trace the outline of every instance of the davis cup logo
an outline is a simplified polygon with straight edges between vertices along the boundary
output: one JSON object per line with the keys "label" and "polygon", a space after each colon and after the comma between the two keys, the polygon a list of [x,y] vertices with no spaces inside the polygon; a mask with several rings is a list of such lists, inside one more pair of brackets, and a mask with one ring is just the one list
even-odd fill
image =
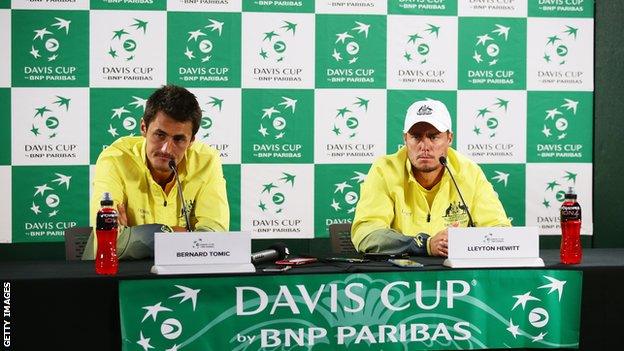
{"label": "davis cup logo", "polygon": [[[262,114],[260,118],[260,125],[258,132],[265,138],[272,137],[276,140],[281,139],[285,136],[287,129],[287,121],[294,116],[297,100],[283,96],[281,102],[269,107],[262,109]],[[279,109],[275,109],[277,105]]]}
{"label": "davis cup logo", "polygon": [[50,181],[40,185],[34,186],[35,190],[30,209],[36,216],[48,217],[49,218],[54,217],[59,214],[61,203],[60,191],[69,191],[70,183],[72,177],[55,172],[56,178]]}
{"label": "davis cup logo", "polygon": [[543,59],[546,63],[556,65],[564,65],[567,61],[571,42],[576,40],[578,32],[578,28],[576,28],[566,25],[564,30],[547,37],[545,46]]}
{"label": "davis cup logo", "polygon": [[560,140],[565,139],[567,135],[567,130],[569,126],[569,122],[570,117],[575,116],[579,101],[575,101],[570,99],[564,98],[564,103],[558,106],[546,111],[542,132],[546,138],[550,139],[552,137],[553,139]]}
{"label": "davis cup logo", "polygon": [[294,189],[296,175],[282,172],[282,176],[276,180],[262,185],[258,207],[263,213],[268,212],[277,214],[282,213],[287,206],[287,197],[291,194]]}
{"label": "davis cup logo", "polygon": [[297,24],[287,21],[283,21],[283,25],[276,29],[269,32],[263,33],[262,45],[259,54],[264,60],[270,60],[274,62],[280,62],[284,60],[289,45],[289,41],[295,37]]}
{"label": "davis cup logo", "polygon": [[114,139],[120,136],[133,136],[138,130],[139,122],[142,117],[145,110],[147,100],[136,96],[132,96],[133,101],[130,102],[117,108],[112,108],[111,113],[109,127],[107,131]]}
{"label": "davis cup logo", "polygon": [[369,100],[358,97],[356,97],[357,101],[352,104],[356,106],[352,111],[346,106],[337,110],[337,113],[334,120],[332,131],[336,136],[343,136],[346,138],[350,139],[356,136],[358,128],[360,125],[360,117],[367,112]]}
{"label": "davis cup logo", "polygon": [[[209,137],[214,129],[214,120],[215,114],[220,113],[221,111],[224,100],[216,97],[210,96],[210,100],[206,105],[210,106],[209,111],[202,109],[202,116],[200,124],[200,128],[201,138],[205,139]],[[219,112],[215,112],[217,108]]]}
{"label": "davis cup logo", "polygon": [[514,339],[521,338],[526,338],[530,339],[532,343],[537,342],[547,342],[549,326],[551,312],[546,307],[560,304],[564,293],[564,287],[567,282],[548,276],[543,276],[543,284],[522,294],[512,296],[515,301],[511,308],[508,326],[506,329]]}
{"label": "davis cup logo", "polygon": [[212,19],[208,19],[209,24],[201,28],[188,32],[188,35],[186,49],[184,53],[188,60],[193,61],[207,62],[212,58],[214,47],[214,42],[216,38],[221,36],[224,24],[224,22],[220,22]]}
{"label": "davis cup logo", "polygon": [[124,28],[118,30],[114,30],[109,45],[108,55],[112,58],[116,60],[130,61],[134,60],[138,44],[137,42],[139,37],[146,34],[148,22],[140,19],[134,18],[134,23]]}
{"label": "davis cup logo", "polygon": [[359,197],[357,190],[359,186],[366,178],[366,174],[360,172],[354,171],[355,176],[351,177],[351,178],[340,183],[334,184],[335,188],[333,195],[331,207],[332,207],[336,215],[340,213],[347,215],[354,213]]}
{"label": "davis cup logo", "polygon": [[510,28],[499,24],[496,24],[493,30],[484,34],[477,36],[477,40],[474,46],[474,52],[473,59],[478,65],[492,66],[496,65],[499,61],[502,49],[507,42]]}
{"label": "davis cup logo", "polygon": [[422,31],[413,34],[408,36],[407,44],[404,50],[403,58],[406,62],[418,64],[424,64],[428,62],[428,58],[431,51],[432,41],[438,39],[440,27],[431,24],[427,24],[428,27]]}
{"label": "davis cup logo", "polygon": [[59,96],[56,96],[56,100],[52,104],[48,104],[35,109],[35,113],[33,117],[32,124],[30,131],[35,137],[46,137],[50,139],[55,138],[58,134],[58,129],[60,125],[61,116],[63,109],[65,112],[69,111],[69,107],[71,99]]}
{"label": "davis cup logo", "polygon": [[486,106],[478,110],[475,116],[473,132],[478,136],[486,136],[491,139],[495,137],[501,122],[507,111],[507,108],[510,101],[499,98],[496,98],[496,102],[488,106]]}
{"label": "davis cup logo", "polygon": [[545,208],[549,208],[554,205],[550,203],[555,201],[559,204],[563,202],[565,198],[566,190],[570,187],[575,185],[578,173],[573,173],[568,171],[564,171],[565,175],[558,180],[562,182],[560,184],[555,178],[550,182],[546,182],[546,187],[544,197],[542,204]]}
{"label": "davis cup logo", "polygon": [[61,52],[62,42],[69,34],[71,21],[63,19],[64,18],[55,17],[56,22],[50,24],[40,29],[35,29],[30,52],[29,53],[37,60],[44,60],[49,62],[54,61],[58,58]]}
{"label": "davis cup logo", "polygon": [[334,44],[333,53],[331,55],[336,62],[348,62],[348,64],[353,64],[359,59],[361,42],[367,39],[369,29],[371,25],[356,21],[355,22],[356,26],[344,32],[335,34],[337,38]]}

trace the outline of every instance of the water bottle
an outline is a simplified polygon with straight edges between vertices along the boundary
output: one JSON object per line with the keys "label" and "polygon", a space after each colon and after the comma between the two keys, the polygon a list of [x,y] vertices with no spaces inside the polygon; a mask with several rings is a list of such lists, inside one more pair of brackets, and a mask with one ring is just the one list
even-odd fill
{"label": "water bottle", "polygon": [[581,262],[582,256],[582,250],[580,238],[581,220],[581,208],[577,201],[577,196],[574,192],[574,188],[570,187],[560,208],[560,217],[562,234],[560,252],[560,261],[564,264],[577,264]]}
{"label": "water bottle", "polygon": [[116,246],[118,230],[118,225],[117,221],[118,217],[117,211],[113,207],[113,201],[110,193],[104,192],[100,203],[101,207],[97,214],[96,223],[97,250],[95,260],[95,265],[96,273],[104,275],[115,275],[118,271],[118,259],[116,250]]}

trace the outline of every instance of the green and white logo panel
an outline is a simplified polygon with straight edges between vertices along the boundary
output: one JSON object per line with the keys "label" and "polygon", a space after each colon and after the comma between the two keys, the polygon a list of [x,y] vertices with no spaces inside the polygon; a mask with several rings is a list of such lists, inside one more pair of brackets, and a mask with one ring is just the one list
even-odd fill
{"label": "green and white logo panel", "polygon": [[91,9],[106,10],[166,10],[166,0],[90,0]]}
{"label": "green and white logo panel", "polygon": [[[4,216],[0,216],[0,227],[4,229],[0,233],[0,243],[10,243],[12,240],[12,211],[11,209],[12,201],[0,201],[0,210],[3,215]],[[0,166],[0,191],[4,194],[11,194],[12,189],[11,184],[11,166]]]}
{"label": "green and white logo panel", "polygon": [[146,106],[147,100],[153,91],[153,89],[130,89],[92,88],[90,92],[90,163],[95,164],[99,155],[103,150],[120,137],[141,135],[140,126],[141,122]]}
{"label": "green and white logo panel", "polygon": [[521,226],[525,225],[525,195],[526,191],[525,168],[525,164],[480,164],[481,167],[487,179],[491,183],[498,195],[507,215],[513,226]]}
{"label": "green and white logo panel", "polygon": [[190,12],[241,12],[242,8],[240,0],[166,0],[167,4],[167,8],[169,11]]}
{"label": "green and white logo panel", "polygon": [[374,159],[385,154],[385,135],[386,121],[384,117],[386,113],[386,91],[377,89],[351,89],[347,90],[337,89],[316,89],[315,99],[315,163],[331,163],[340,164],[363,163],[372,163]]}
{"label": "green and white logo panel", "polygon": [[315,196],[314,200],[315,216],[315,229],[316,237],[328,237],[328,229],[329,225],[339,223],[351,223],[353,220],[357,203],[359,199],[360,189],[360,185],[364,180],[370,167],[370,164],[330,165],[315,164]]}
{"label": "green and white logo panel", "polygon": [[11,10],[0,10],[0,47],[5,48],[0,54],[0,61],[4,63],[0,67],[0,87],[10,87],[11,83],[11,64],[10,66],[11,59]]}
{"label": "green and white logo panel", "polygon": [[252,232],[252,238],[313,238],[313,225],[314,211],[310,206],[314,200],[314,166],[310,164],[306,165],[283,164],[279,165],[242,164],[241,169],[241,230]]}
{"label": "green and white logo panel", "polygon": [[102,11],[91,11],[91,65],[90,70],[91,86],[98,87],[154,87],[165,83],[165,41],[161,39],[166,36],[165,13],[156,11]]}
{"label": "green and white logo panel", "polygon": [[470,16],[477,17],[527,17],[527,1],[531,1],[535,2],[537,0],[516,0],[492,1],[458,0],[458,15],[466,17]]}
{"label": "green and white logo panel", "polygon": [[89,127],[89,92],[87,88],[13,88],[12,93],[12,138],[12,165],[64,165],[89,164],[89,135],[85,132]]}
{"label": "green and white logo panel", "polygon": [[528,92],[527,113],[527,162],[591,162],[593,150],[593,94],[589,92]]}
{"label": "green and white logo panel", "polygon": [[84,226],[88,224],[89,189],[88,180],[89,166],[32,166],[22,167],[18,166],[12,168],[12,196],[13,242],[25,242],[64,241],[64,230],[76,226]]}
{"label": "green and white logo panel", "polygon": [[386,16],[364,15],[316,15],[316,88],[384,88],[386,84]]}
{"label": "green and white logo panel", "polygon": [[316,0],[316,13],[325,14],[387,14],[387,2],[378,0],[362,0],[340,1]]}
{"label": "green and white logo panel", "polygon": [[303,14],[243,13],[243,25],[246,31],[243,41],[242,55],[243,87],[248,88],[314,88],[314,48],[313,44],[315,32],[315,19],[313,14]]}
{"label": "green and white logo panel", "polygon": [[285,1],[276,0],[276,1],[268,0],[270,1],[256,0],[249,0],[247,1],[243,1],[243,12],[269,12],[292,13],[294,12],[299,13],[313,13],[315,8],[314,0]]}
{"label": "green and white logo panel", "polygon": [[525,88],[526,84],[526,18],[493,18],[459,17],[459,51],[458,56],[459,64],[458,83],[459,89],[506,89],[520,90]]}
{"label": "green and white logo panel", "polygon": [[587,163],[547,164],[529,163],[526,166],[526,226],[539,226],[541,234],[552,235],[561,235],[559,208],[569,187],[573,187],[577,195],[577,199],[582,209],[582,219],[581,234],[593,234],[592,197],[592,165]]}
{"label": "green and white logo panel", "polygon": [[593,91],[594,65],[592,52],[594,34],[593,25],[593,19],[555,19],[529,18],[527,25],[527,89],[532,90],[556,90]]}
{"label": "green and white logo panel", "polygon": [[456,136],[457,140],[458,150],[478,163],[524,163],[526,159],[526,92],[522,91],[497,90],[475,91],[464,90],[457,93],[458,111],[457,128],[458,132]]}
{"label": "green and white logo panel", "polygon": [[11,7],[14,9],[39,10],[39,9],[56,10],[62,9],[63,10],[89,10],[89,0],[74,0],[68,1],[56,0],[58,1],[50,0],[4,0],[1,2],[6,2],[11,3]]}
{"label": "green and white logo panel", "polygon": [[388,25],[387,80],[388,88],[401,89],[455,90],[457,86],[457,17],[393,16],[388,16]]}
{"label": "green and white logo panel", "polygon": [[400,148],[404,146],[403,131],[405,116],[408,109],[414,102],[429,99],[438,100],[444,103],[447,107],[451,116],[452,123],[452,127],[455,137],[451,146],[455,147],[457,136],[457,95],[456,91],[427,91],[405,90],[387,90],[387,111],[386,152],[390,154],[397,152]]}
{"label": "green and white logo panel", "polygon": [[223,172],[226,183],[226,188],[230,213],[230,231],[240,231],[241,225],[241,183],[241,165],[223,165]]}
{"label": "green and white logo panel", "polygon": [[314,150],[314,91],[298,89],[289,90],[243,89],[242,98],[242,119],[243,123],[242,134],[242,145],[243,163],[312,163]]}
{"label": "green and white logo panel", "polygon": [[437,16],[457,16],[457,0],[405,0],[401,1],[388,1],[388,14],[414,15]]}
{"label": "green and white logo panel", "polygon": [[89,11],[17,10],[13,10],[11,23],[12,45],[11,49],[12,59],[12,86],[88,86],[89,48]]}
{"label": "green and white logo panel", "polygon": [[240,87],[241,38],[241,13],[190,13],[168,12],[168,29],[167,70],[169,82],[189,87]]}
{"label": "green and white logo panel", "polygon": [[11,142],[11,88],[0,88],[0,147],[3,151],[0,155],[0,165],[11,165],[11,154],[10,150],[12,149]]}
{"label": "green and white logo panel", "polygon": [[220,154],[221,160],[223,164],[241,164],[241,90],[237,88],[216,88],[212,89],[202,88],[189,89],[196,96],[202,111],[202,117],[199,129],[197,133],[195,142],[203,142],[215,148]]}
{"label": "green and white logo panel", "polygon": [[528,15],[531,17],[576,17],[589,18],[594,17],[594,0],[539,0],[537,1],[530,1],[528,5]]}

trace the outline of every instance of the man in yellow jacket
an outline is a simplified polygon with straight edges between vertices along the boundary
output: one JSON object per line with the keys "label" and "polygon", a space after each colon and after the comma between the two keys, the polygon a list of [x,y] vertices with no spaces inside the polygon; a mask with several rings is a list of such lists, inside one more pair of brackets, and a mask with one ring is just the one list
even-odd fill
{"label": "man in yellow jacket", "polygon": [[[101,153],[96,164],[90,208],[90,220],[93,225],[103,192],[110,192],[118,211],[120,228],[148,224],[162,224],[176,231],[185,231],[187,225],[178,194],[178,186],[169,164],[172,159],[177,167],[183,195],[190,218],[191,230],[214,231],[227,231],[229,227],[229,209],[226,192],[226,187],[219,155],[215,149],[201,142],[194,143],[201,119],[201,109],[194,95],[182,87],[167,85],[155,91],[147,101],[144,115],[141,122],[141,136],[131,136],[119,138]],[[93,240],[93,252],[97,241]]]}
{"label": "man in yellow jacket", "polygon": [[453,137],[450,114],[444,104],[435,100],[414,102],[408,109],[404,124],[404,146],[395,154],[384,156],[375,161],[361,186],[360,199],[358,203],[352,228],[352,241],[359,252],[406,253],[414,255],[448,256],[448,227],[469,226],[469,215],[448,173],[439,160],[443,155],[461,191],[475,226],[510,226],[510,222],[496,193],[478,165],[450,147]]}

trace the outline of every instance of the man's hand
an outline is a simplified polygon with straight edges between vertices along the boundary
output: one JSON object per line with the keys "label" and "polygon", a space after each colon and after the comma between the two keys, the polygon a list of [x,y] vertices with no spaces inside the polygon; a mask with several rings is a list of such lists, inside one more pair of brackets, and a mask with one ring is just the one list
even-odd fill
{"label": "man's hand", "polygon": [[448,257],[448,230],[449,229],[445,228],[429,239],[429,245],[430,251],[432,256],[437,256]]}
{"label": "man's hand", "polygon": [[186,227],[176,226],[172,226],[174,227],[171,227],[174,232],[187,232],[187,231]]}
{"label": "man's hand", "polygon": [[120,202],[117,206],[118,218],[118,225],[127,227],[128,225],[126,210],[125,204],[121,203]]}

